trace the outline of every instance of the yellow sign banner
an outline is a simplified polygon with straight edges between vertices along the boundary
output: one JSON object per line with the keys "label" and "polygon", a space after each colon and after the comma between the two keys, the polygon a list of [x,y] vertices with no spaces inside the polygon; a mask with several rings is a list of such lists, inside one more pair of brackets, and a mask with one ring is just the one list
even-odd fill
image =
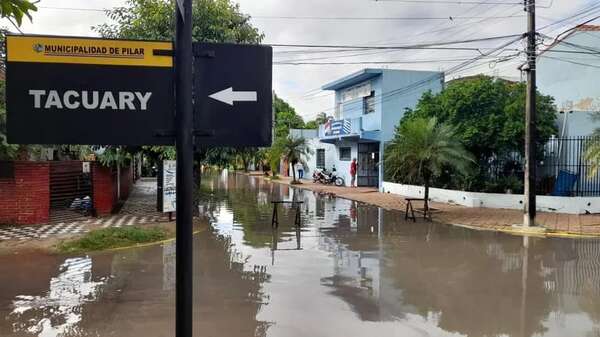
{"label": "yellow sign banner", "polygon": [[[173,67],[172,57],[167,55],[172,49],[172,42],[103,39],[95,38],[80,38],[26,35],[8,35],[6,39],[7,43],[7,62],[14,62],[81,64],[108,65],[163,67]],[[159,51],[160,56],[154,51]]]}

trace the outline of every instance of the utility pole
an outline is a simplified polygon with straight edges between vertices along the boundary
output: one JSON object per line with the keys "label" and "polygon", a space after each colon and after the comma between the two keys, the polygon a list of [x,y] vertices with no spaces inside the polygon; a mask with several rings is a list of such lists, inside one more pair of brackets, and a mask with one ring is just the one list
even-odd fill
{"label": "utility pole", "polygon": [[193,233],[192,229],[193,183],[193,120],[192,85],[192,0],[177,0],[175,12],[176,17],[175,66],[176,146],[177,157],[176,170],[176,322],[176,337],[192,337],[193,283]]}
{"label": "utility pole", "polygon": [[527,64],[526,68],[527,74],[527,88],[525,128],[525,181],[524,186],[525,200],[524,227],[535,226],[536,208],[536,56],[536,35],[535,12],[535,0],[525,0],[525,9],[528,14],[527,50]]}

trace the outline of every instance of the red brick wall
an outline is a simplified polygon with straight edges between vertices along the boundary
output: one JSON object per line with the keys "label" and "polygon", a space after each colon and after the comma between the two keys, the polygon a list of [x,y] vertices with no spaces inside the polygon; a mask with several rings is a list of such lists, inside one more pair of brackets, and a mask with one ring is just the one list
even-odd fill
{"label": "red brick wall", "polygon": [[0,181],[0,224],[15,224],[17,217],[16,210],[17,212],[17,207],[15,195],[15,182],[13,178],[2,178]]}
{"label": "red brick wall", "polygon": [[17,224],[34,224],[47,223],[49,219],[50,198],[49,183],[49,162],[39,162],[17,161],[15,164],[15,189],[17,200],[18,213]]}
{"label": "red brick wall", "polygon": [[99,163],[93,163],[92,173],[93,175],[93,201],[96,212],[99,216],[112,214],[111,213],[116,203],[115,193],[116,189],[116,182],[113,182],[113,176],[112,169],[101,166]]}
{"label": "red brick wall", "polygon": [[7,224],[36,224],[47,223],[49,219],[49,206],[50,202],[49,179],[49,166],[48,162],[14,161],[14,178],[5,179],[7,178],[0,179],[0,223]]}

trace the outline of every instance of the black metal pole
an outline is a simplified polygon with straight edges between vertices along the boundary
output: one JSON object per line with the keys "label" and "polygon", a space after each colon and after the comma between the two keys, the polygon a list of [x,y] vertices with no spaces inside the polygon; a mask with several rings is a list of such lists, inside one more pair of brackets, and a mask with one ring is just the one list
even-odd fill
{"label": "black metal pole", "polygon": [[176,207],[177,211],[176,220],[176,337],[192,337],[193,283],[193,254],[192,221],[193,193],[193,131],[192,80],[192,0],[178,0],[176,6],[175,70],[176,76],[175,86],[176,110],[176,149],[177,153],[176,180]]}
{"label": "black metal pole", "polygon": [[535,0],[526,0],[525,5],[528,16],[527,49],[527,88],[526,111],[525,142],[525,183],[524,185],[525,199],[524,227],[535,226],[536,208],[536,111],[536,35],[535,12]]}

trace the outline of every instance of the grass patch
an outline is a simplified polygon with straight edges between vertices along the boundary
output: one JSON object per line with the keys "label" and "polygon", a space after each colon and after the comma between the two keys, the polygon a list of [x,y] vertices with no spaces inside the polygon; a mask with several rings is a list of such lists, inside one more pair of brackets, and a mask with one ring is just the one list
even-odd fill
{"label": "grass patch", "polygon": [[164,240],[169,237],[169,232],[166,228],[152,227],[148,228],[132,227],[126,228],[107,228],[92,231],[77,239],[60,243],[57,247],[58,251],[64,253],[73,253],[102,250],[122,247],[133,246],[137,244],[153,242]]}

